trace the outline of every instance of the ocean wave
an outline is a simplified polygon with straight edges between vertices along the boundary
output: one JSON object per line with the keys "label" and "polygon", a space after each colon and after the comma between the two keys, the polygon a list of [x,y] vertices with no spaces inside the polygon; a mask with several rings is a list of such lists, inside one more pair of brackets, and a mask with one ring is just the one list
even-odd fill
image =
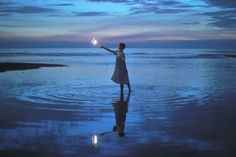
{"label": "ocean wave", "polygon": [[[127,58],[128,57],[135,58],[147,58],[166,59],[208,59],[227,58],[236,58],[236,53],[200,53],[196,54],[182,53],[173,53],[175,52],[169,53],[160,53],[136,52],[128,52],[130,53],[126,53]],[[112,54],[107,53],[91,52],[57,52],[59,53],[53,52],[2,52],[4,53],[0,53],[0,57],[19,57],[23,56],[25,57],[29,56],[44,57],[80,57],[87,56],[85,57],[102,56],[107,56]]]}
{"label": "ocean wave", "polygon": [[96,53],[80,53],[82,52],[78,53],[57,53],[53,52],[49,53],[37,53],[33,52],[35,53],[25,52],[15,52],[13,53],[0,53],[0,57],[8,57],[23,56],[37,56],[44,57],[42,56],[56,57],[60,57],[75,56],[104,56],[108,54]]}
{"label": "ocean wave", "polygon": [[[189,55],[185,54],[185,55],[180,54],[182,55],[177,54],[175,55],[171,54],[173,55],[157,55],[159,54],[153,55],[154,54],[150,55],[143,55],[142,58],[148,58],[165,59],[209,59],[226,58],[236,58],[236,54],[227,54],[223,53],[225,54],[203,54]],[[132,56],[135,58],[140,58],[140,56]]]}

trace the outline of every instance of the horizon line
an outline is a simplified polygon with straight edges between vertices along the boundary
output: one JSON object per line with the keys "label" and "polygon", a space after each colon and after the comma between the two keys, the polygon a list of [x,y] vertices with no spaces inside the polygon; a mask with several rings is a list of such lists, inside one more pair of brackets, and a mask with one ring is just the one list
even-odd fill
{"label": "horizon line", "polygon": [[[221,48],[236,49],[236,39],[216,39],[214,40],[169,40],[155,41],[135,42],[128,42],[130,41],[125,42],[127,46],[127,48],[192,48],[196,49],[201,48]],[[0,41],[0,48],[91,48],[95,47],[89,42],[85,41],[77,41],[79,42],[73,41],[30,41],[24,40],[22,41]],[[109,47],[117,47],[117,46],[119,42],[115,42],[113,43],[109,42],[103,44]]]}

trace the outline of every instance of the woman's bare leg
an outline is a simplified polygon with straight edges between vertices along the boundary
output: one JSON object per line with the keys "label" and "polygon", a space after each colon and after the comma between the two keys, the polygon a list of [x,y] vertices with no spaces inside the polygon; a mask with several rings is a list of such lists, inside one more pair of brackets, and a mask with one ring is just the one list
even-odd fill
{"label": "woman's bare leg", "polygon": [[131,88],[130,83],[127,84],[129,91],[130,92],[131,92]]}
{"label": "woman's bare leg", "polygon": [[120,91],[122,95],[123,93],[124,84],[120,84]]}

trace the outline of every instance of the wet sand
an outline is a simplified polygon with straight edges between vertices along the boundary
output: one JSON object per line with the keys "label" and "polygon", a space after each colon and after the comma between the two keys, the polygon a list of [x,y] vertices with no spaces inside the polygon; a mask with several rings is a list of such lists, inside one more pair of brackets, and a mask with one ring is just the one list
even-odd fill
{"label": "wet sand", "polygon": [[17,70],[24,70],[37,69],[43,67],[60,67],[65,66],[67,65],[57,64],[53,64],[37,63],[0,63],[0,72],[12,71]]}
{"label": "wet sand", "polygon": [[[14,99],[0,98],[1,105],[0,106],[1,109],[0,114],[1,119],[0,124],[0,128],[4,128],[7,129],[12,128],[12,129],[20,127],[38,127],[37,123],[33,124],[27,123],[28,122],[39,122],[44,120],[65,121],[71,121],[78,120],[75,115],[74,115],[76,111],[76,107],[66,105],[58,105],[52,106],[49,104],[44,104],[30,103],[26,101],[20,101],[16,99]],[[66,111],[65,112],[65,107],[68,111],[70,108],[70,112]]]}
{"label": "wet sand", "polygon": [[[124,102],[124,105],[120,100],[119,93],[115,93],[110,99],[103,97],[104,104],[97,105],[89,102],[88,106],[80,104],[76,105],[69,105],[65,103],[64,105],[56,104],[31,103],[23,101],[6,98],[1,98],[0,123],[1,130],[0,155],[5,157],[22,156],[27,156],[31,157],[40,156],[44,156],[48,157],[53,156],[89,156],[107,156],[139,157],[148,156],[153,157],[157,156],[176,157],[188,156],[207,157],[222,157],[235,155],[235,133],[236,129],[234,121],[236,117],[235,113],[236,109],[234,104],[235,100],[230,94],[219,100],[208,101],[204,106],[199,106],[196,101],[192,101],[185,104],[185,106],[178,109],[173,106],[174,101],[168,103],[171,105],[153,107],[151,98],[148,104],[132,101],[132,99],[139,99],[145,88],[141,87],[133,87],[142,91],[140,92],[134,91],[130,96],[131,102]],[[117,132],[112,131],[112,127],[117,123],[117,113],[119,118],[125,123],[125,136],[121,137]],[[91,137],[96,134],[99,140],[97,145],[93,145]],[[129,97],[126,92],[125,97]],[[223,102],[224,107],[220,106]],[[123,109],[122,105],[127,106]],[[151,94],[147,91],[146,94]]]}
{"label": "wet sand", "polygon": [[[4,72],[0,73],[0,156],[9,157],[19,156],[24,157],[58,157],[62,156],[67,157],[154,157],[158,156],[173,157],[229,157],[236,156],[236,127],[235,123],[236,115],[236,75],[235,71],[236,63],[234,57],[220,57],[216,55],[207,56],[201,55],[192,55],[200,57],[189,57],[189,49],[184,56],[182,50],[172,52],[162,50],[151,52],[145,49],[135,50],[136,54],[127,59],[129,74],[133,91],[128,96],[127,87],[122,98],[120,94],[119,86],[110,80],[114,66],[113,56],[103,56],[100,52],[93,55],[85,50],[73,50],[68,57],[68,48],[55,56],[53,55],[55,50],[45,50],[49,55],[42,53],[37,54],[38,49],[27,57],[25,52],[21,58],[20,54],[16,57],[6,57],[4,63],[22,59],[22,63],[26,63],[31,60],[35,63],[43,62],[70,66],[60,66],[27,70]],[[93,143],[91,138],[98,136],[97,144]],[[77,53],[81,51],[82,55]],[[151,53],[146,54],[141,52]]]}

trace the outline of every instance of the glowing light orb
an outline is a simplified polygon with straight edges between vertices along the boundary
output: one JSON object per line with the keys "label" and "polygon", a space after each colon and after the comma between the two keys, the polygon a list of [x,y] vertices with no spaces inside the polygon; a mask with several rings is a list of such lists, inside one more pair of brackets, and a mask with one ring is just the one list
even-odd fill
{"label": "glowing light orb", "polygon": [[93,145],[97,146],[96,145],[98,144],[98,136],[96,134],[92,136],[92,141]]}
{"label": "glowing light orb", "polygon": [[94,37],[91,41],[91,42],[93,45],[97,45],[98,43],[98,42]]}

